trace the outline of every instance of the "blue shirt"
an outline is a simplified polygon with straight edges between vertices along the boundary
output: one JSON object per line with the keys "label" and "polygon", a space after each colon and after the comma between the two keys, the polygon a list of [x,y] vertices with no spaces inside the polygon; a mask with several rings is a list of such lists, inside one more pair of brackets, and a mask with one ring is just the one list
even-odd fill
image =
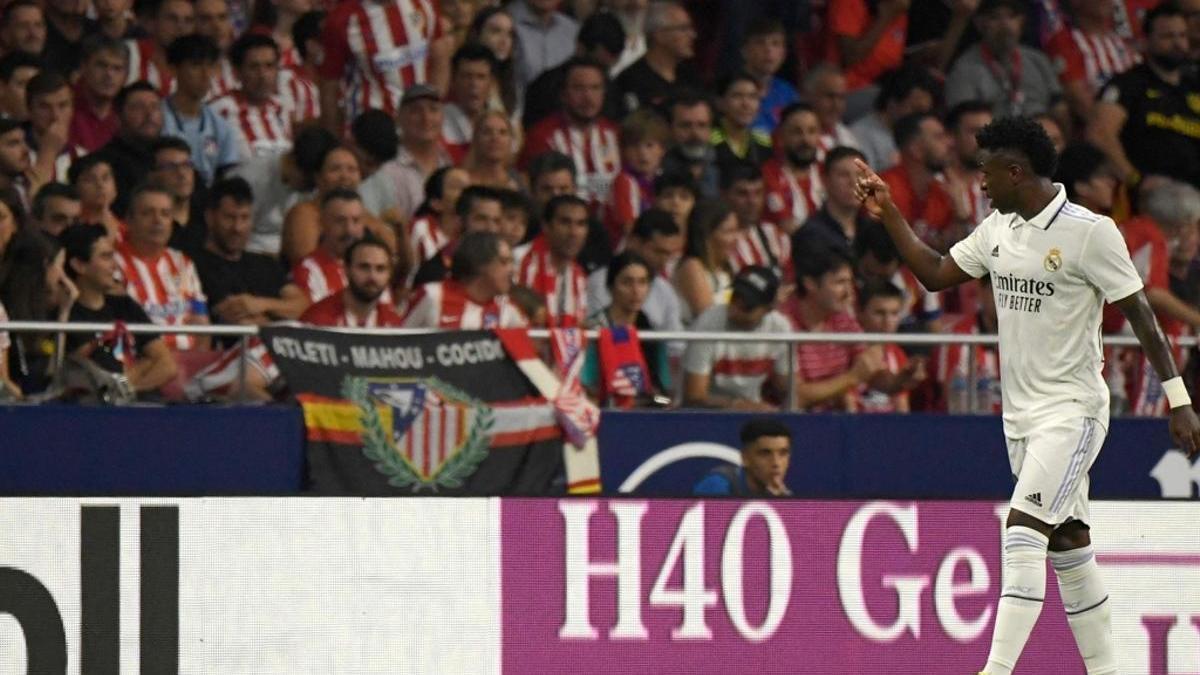
{"label": "blue shirt", "polygon": [[750,495],[751,491],[746,479],[744,468],[725,464],[711,471],[693,486],[693,496],[719,496]]}
{"label": "blue shirt", "polygon": [[780,114],[784,108],[800,100],[799,92],[787,81],[779,77],[773,77],[767,90],[760,103],[760,109],[758,115],[750,127],[753,129],[771,134],[779,122]]}
{"label": "blue shirt", "polygon": [[178,113],[169,98],[162,101],[163,123],[162,136],[175,136],[184,139],[191,149],[192,163],[206,185],[210,184],[218,168],[239,164],[248,157],[248,152],[241,147],[237,136],[227,122],[206,105],[202,105],[200,116],[195,118],[187,118]]}

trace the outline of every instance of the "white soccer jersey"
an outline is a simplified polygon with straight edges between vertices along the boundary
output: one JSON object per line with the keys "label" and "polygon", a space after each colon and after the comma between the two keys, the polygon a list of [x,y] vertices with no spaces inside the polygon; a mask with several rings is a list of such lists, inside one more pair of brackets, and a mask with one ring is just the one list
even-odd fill
{"label": "white soccer jersey", "polygon": [[1004,431],[1009,438],[1026,438],[1032,430],[1070,417],[1092,417],[1108,427],[1109,393],[1102,376],[1101,315],[1103,303],[1121,300],[1140,290],[1144,286],[1131,261],[1124,241],[1113,220],[1067,201],[1062,184],[1054,184],[1059,193],[1042,212],[1027,222],[1017,214],[990,213],[970,235],[952,248],[950,254],[961,269],[976,278],[991,274],[999,325]]}

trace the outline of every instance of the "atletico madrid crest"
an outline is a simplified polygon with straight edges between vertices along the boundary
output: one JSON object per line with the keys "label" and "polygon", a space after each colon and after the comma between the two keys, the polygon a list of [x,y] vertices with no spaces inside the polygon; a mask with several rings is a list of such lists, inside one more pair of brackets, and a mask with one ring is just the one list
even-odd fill
{"label": "atletico madrid crest", "polygon": [[491,407],[436,378],[420,380],[408,378],[367,378],[347,376],[343,383],[343,394],[359,408],[359,415],[363,430],[363,453],[394,487],[410,487],[415,491],[462,487],[487,455],[493,418]]}

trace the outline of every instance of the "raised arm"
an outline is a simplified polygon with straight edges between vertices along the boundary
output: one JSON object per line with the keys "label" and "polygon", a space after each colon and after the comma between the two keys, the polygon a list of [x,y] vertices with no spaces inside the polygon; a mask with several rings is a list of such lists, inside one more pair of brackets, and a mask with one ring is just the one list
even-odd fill
{"label": "raised arm", "polygon": [[859,175],[855,191],[870,215],[882,221],[904,262],[928,291],[934,292],[972,280],[972,276],[963,271],[949,254],[941,254],[920,240],[906,221],[891,197],[889,186],[866,164],[857,158],[855,162]]}
{"label": "raised arm", "polygon": [[1147,358],[1162,381],[1170,406],[1169,428],[1172,437],[1191,458],[1200,452],[1200,422],[1188,399],[1187,392],[1172,355],[1170,346],[1143,291],[1139,291],[1115,303],[1125,317],[1138,339]]}

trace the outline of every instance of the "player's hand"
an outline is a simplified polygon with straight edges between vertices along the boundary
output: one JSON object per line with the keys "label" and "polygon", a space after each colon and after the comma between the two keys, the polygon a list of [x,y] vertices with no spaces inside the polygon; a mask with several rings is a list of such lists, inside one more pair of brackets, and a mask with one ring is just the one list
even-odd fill
{"label": "player's hand", "polygon": [[858,174],[855,185],[855,194],[870,216],[877,219],[881,218],[884,208],[890,206],[894,207],[889,187],[866,163],[859,159],[855,159],[854,163]]}
{"label": "player's hand", "polygon": [[1174,408],[1170,411],[1169,422],[1169,428],[1172,438],[1187,455],[1190,460],[1200,452],[1200,419],[1192,407],[1188,405]]}

